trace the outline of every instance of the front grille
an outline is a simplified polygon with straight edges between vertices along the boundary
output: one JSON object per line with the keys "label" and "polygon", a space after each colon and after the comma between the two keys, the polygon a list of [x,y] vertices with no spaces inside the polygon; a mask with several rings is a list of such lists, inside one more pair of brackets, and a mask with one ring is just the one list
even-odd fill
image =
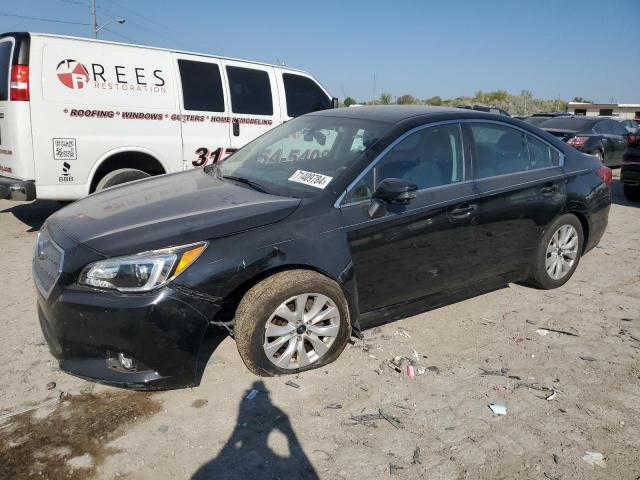
{"label": "front grille", "polygon": [[52,241],[45,229],[39,233],[36,244],[33,260],[33,278],[36,285],[42,295],[47,298],[51,290],[58,278],[62,269],[64,254],[63,250]]}

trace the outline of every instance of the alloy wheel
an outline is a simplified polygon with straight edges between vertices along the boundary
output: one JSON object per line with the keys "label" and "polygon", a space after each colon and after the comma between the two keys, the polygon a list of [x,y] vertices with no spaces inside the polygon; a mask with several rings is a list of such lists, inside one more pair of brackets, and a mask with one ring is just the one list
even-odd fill
{"label": "alloy wheel", "polygon": [[545,267],[548,274],[553,280],[559,280],[565,277],[574,265],[577,256],[579,245],[579,239],[577,231],[572,225],[566,224],[557,229],[550,239],[546,252]]}
{"label": "alloy wheel", "polygon": [[329,350],[339,333],[341,320],[339,309],[329,297],[318,293],[304,293],[290,298],[281,303],[271,315],[265,326],[263,349],[268,359],[279,368],[289,370],[302,368],[319,361]]}

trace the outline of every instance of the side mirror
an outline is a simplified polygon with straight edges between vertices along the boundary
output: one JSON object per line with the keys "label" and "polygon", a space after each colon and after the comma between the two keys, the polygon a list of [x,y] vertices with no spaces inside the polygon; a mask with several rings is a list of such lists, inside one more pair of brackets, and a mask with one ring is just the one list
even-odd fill
{"label": "side mirror", "polygon": [[339,108],[339,100],[337,97],[333,97],[331,101],[331,108],[334,109]]}
{"label": "side mirror", "polygon": [[416,198],[417,185],[405,180],[396,178],[388,178],[379,183],[373,195],[373,199],[377,199],[389,204],[400,204],[404,205],[409,203],[412,199]]}

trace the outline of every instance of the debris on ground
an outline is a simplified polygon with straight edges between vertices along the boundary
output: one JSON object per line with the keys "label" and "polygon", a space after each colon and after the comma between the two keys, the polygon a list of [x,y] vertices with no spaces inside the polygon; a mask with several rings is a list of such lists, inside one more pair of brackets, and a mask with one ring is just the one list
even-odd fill
{"label": "debris on ground", "polygon": [[341,409],[343,408],[341,404],[337,403],[331,403],[327,405],[326,404],[325,409]]}
{"label": "debris on ground", "polygon": [[56,382],[51,381],[53,382],[48,382],[46,385],[46,389],[49,390],[53,390],[56,386]]}
{"label": "debris on ground", "polygon": [[377,414],[366,414],[354,416],[352,414],[351,419],[358,423],[366,423],[381,420],[385,420],[397,429],[404,428],[400,420],[383,411],[382,409],[379,409]]}
{"label": "debris on ground", "polygon": [[546,397],[545,396],[545,400],[550,401],[554,399],[557,395],[557,392],[554,390],[552,390],[552,393]]}
{"label": "debris on ground", "polygon": [[559,464],[560,462],[559,456],[557,454],[553,454],[553,456],[552,454],[553,460],[555,464]]}
{"label": "debris on ground", "polygon": [[582,459],[591,465],[595,465],[604,468],[607,466],[602,453],[586,451]]}
{"label": "debris on ground", "polygon": [[510,375],[510,370],[504,367],[499,370],[495,369],[490,369],[482,367],[478,367],[482,371],[481,376],[501,376],[517,380],[521,380],[521,377],[514,375]]}
{"label": "debris on ground", "polygon": [[383,411],[382,409],[379,409],[379,413],[383,419],[384,419],[393,426],[397,429],[403,428],[403,426],[399,419],[396,418]]}
{"label": "debris on ground", "polygon": [[427,369],[428,370],[437,374],[440,374],[440,371],[438,367],[436,366],[428,366]]}
{"label": "debris on ground", "polygon": [[415,464],[422,464],[420,456],[421,455],[420,448],[417,446],[414,451],[413,454],[413,458],[412,463]]}
{"label": "debris on ground", "polygon": [[289,379],[286,383],[285,381],[285,385],[298,389],[300,388],[300,385],[299,385],[294,382],[290,380]]}
{"label": "debris on ground", "polygon": [[421,367],[417,367],[416,371],[418,375],[424,375],[422,374],[426,373],[426,367],[420,366]]}
{"label": "debris on ground", "polygon": [[394,335],[398,335],[407,338],[411,338],[411,336],[406,329],[402,328],[398,328],[394,334]]}
{"label": "debris on ground", "polygon": [[537,333],[542,336],[546,336],[549,332],[548,330],[542,329],[537,329],[536,332]]}
{"label": "debris on ground", "polygon": [[394,475],[398,474],[398,471],[403,469],[404,467],[393,464],[389,464],[389,469],[390,475]]}
{"label": "debris on ground", "polygon": [[493,404],[493,403],[489,405],[489,407],[495,415],[506,415],[507,408],[505,405],[499,404]]}
{"label": "debris on ground", "polygon": [[541,335],[545,336],[549,332],[553,332],[558,333],[564,335],[577,337],[581,336],[577,333],[571,332],[565,330],[561,330],[548,327],[542,327],[544,328],[537,329],[536,332]]}
{"label": "debris on ground", "polygon": [[254,389],[252,389],[247,395],[245,398],[249,400],[253,400],[257,395],[258,394],[258,390]]}
{"label": "debris on ground", "polygon": [[407,376],[412,379],[416,378],[415,377],[415,373],[413,365],[409,364],[407,366]]}
{"label": "debris on ground", "polygon": [[580,355],[579,358],[585,361],[589,362],[593,362],[597,361],[597,359],[593,357],[584,355]]}

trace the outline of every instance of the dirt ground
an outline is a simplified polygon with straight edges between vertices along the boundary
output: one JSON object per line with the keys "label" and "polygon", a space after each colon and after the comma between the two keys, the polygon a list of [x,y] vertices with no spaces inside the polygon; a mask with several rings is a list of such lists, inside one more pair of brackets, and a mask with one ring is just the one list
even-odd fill
{"label": "dirt ground", "polygon": [[[198,388],[148,394],[102,387],[61,373],[43,341],[36,317],[30,261],[35,234],[43,220],[59,206],[55,203],[18,204],[0,200],[0,478],[262,479],[281,478],[366,479],[391,477],[401,479],[425,478],[640,479],[640,205],[626,202],[616,179],[609,228],[599,247],[583,258],[574,278],[560,290],[543,292],[518,285],[365,332],[365,340],[353,343],[333,365],[297,376],[263,379],[252,376],[241,362],[232,339],[225,339],[214,353]],[[396,356],[416,359],[418,373],[414,380],[384,364]],[[490,404],[506,405],[506,416],[493,415]]]}

